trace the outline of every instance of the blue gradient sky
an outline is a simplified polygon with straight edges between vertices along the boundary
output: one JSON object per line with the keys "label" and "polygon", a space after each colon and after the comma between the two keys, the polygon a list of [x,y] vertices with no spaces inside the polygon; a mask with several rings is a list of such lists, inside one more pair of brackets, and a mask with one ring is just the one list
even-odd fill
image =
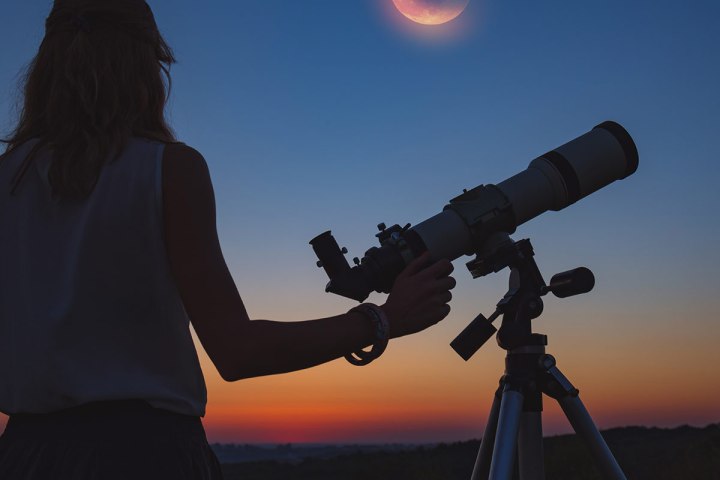
{"label": "blue gradient sky", "polygon": [[[583,264],[594,270],[598,284],[591,294],[566,300],[550,299],[536,329],[550,335],[550,350],[580,386],[601,427],[632,423],[663,425],[719,421],[720,381],[713,372],[720,360],[720,252],[720,187],[720,92],[720,4],[714,1],[610,0],[604,2],[471,0],[467,11],[444,28],[415,27],[391,9],[391,0],[280,0],[222,1],[156,0],[150,2],[161,29],[180,60],[174,68],[170,116],[180,139],[200,150],[209,163],[216,189],[220,234],[226,257],[252,318],[297,320],[335,314],[351,307],[353,303],[324,293],[325,275],[316,268],[308,240],[328,228],[357,256],[374,244],[375,223],[416,223],[438,212],[457,192],[481,183],[497,183],[525,168],[530,160],[611,118],[626,126],[638,145],[641,163],[636,175],[603,189],[562,212],[549,212],[521,227],[514,238],[531,237],[544,276]],[[208,421],[212,425],[212,405],[229,410],[286,384],[300,390],[316,383],[330,389],[337,378],[353,376],[351,389],[368,390],[379,381],[395,386],[418,370],[436,373],[408,383],[396,397],[412,404],[419,390],[444,384],[438,404],[452,398],[488,400],[502,368],[502,352],[491,343],[467,365],[446,345],[480,310],[488,314],[507,286],[505,273],[473,281],[460,260],[455,263],[458,284],[450,318],[428,332],[390,345],[385,363],[364,374],[336,362],[286,380],[258,379],[239,385],[222,385],[204,358],[210,393]],[[7,0],[3,5],[4,26],[0,31],[0,129],[5,134],[13,124],[17,74],[38,48],[50,2]],[[423,429],[421,420],[393,429],[346,435],[349,440],[421,440],[466,438],[474,435],[451,422]],[[269,438],[218,428],[210,438],[252,440]],[[468,418],[485,421],[485,402],[480,411],[467,411]],[[341,407],[352,395],[335,399]],[[549,432],[566,429],[560,421]]]}

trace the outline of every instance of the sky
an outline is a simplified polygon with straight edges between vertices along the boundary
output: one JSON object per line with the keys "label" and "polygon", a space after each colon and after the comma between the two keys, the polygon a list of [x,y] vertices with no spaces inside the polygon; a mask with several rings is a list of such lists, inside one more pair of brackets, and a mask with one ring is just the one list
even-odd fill
{"label": "sky", "polygon": [[[548,212],[519,227],[513,239],[531,238],[544,277],[582,265],[593,269],[597,284],[591,293],[566,299],[546,298],[544,314],[533,322],[535,331],[549,335],[549,351],[575,386],[599,427],[702,425],[720,421],[720,322],[719,183],[720,81],[720,4],[714,1],[608,0],[604,2],[471,0],[462,15],[442,26],[413,24],[387,0],[213,0],[151,0],[159,27],[177,55],[168,113],[179,139],[201,151],[209,164],[217,198],[219,234],[226,259],[251,318],[293,321],[337,315],[356,303],[324,292],[325,278],[307,241],[329,228],[354,257],[375,245],[376,223],[417,223],[435,214],[464,188],[500,182],[526,168],[532,159],[611,119],[624,125],[636,142],[641,160],[637,172],[558,212]],[[209,396],[205,425],[210,442],[433,442],[480,438],[506,353],[491,341],[466,363],[448,344],[479,312],[488,316],[507,289],[507,271],[473,280],[461,259],[455,261],[456,288],[449,317],[429,330],[391,342],[382,358],[361,369],[339,360],[302,372],[224,383],[198,343]],[[19,74],[38,49],[50,1],[6,0],[3,5],[4,25],[0,32],[0,132],[7,134],[15,122]],[[567,433],[571,429],[558,407],[546,398],[545,434]],[[374,293],[369,300],[382,304],[385,296]]]}

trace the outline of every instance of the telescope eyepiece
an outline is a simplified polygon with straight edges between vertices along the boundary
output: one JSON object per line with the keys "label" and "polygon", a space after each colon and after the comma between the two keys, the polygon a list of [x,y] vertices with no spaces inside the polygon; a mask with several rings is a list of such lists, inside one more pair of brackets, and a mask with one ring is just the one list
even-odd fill
{"label": "telescope eyepiece", "polygon": [[344,252],[340,248],[335,239],[332,235],[330,229],[317,236],[309,242],[318,258],[318,266],[323,268],[329,277],[331,278],[344,273],[351,269],[344,256]]}

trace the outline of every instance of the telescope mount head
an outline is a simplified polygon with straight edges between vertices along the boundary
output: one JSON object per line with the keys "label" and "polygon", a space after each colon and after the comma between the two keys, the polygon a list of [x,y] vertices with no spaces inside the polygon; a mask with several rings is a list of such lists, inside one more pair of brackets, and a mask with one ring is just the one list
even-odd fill
{"label": "telescope mount head", "polygon": [[[505,233],[498,233],[490,238],[486,245],[467,266],[474,278],[510,267],[509,289],[503,298],[497,303],[495,312],[489,319],[480,314],[451,342],[452,348],[466,361],[490,338],[497,333],[496,337],[499,347],[509,350],[527,346],[547,345],[547,336],[532,332],[531,320],[540,316],[543,310],[543,302],[541,297],[551,292],[561,298],[588,292],[594,287],[594,276],[588,268],[581,267],[552,276],[550,285],[546,285],[534,259],[534,251],[530,241],[526,239],[515,242]],[[499,330],[492,325],[493,320],[502,315],[502,322]]]}

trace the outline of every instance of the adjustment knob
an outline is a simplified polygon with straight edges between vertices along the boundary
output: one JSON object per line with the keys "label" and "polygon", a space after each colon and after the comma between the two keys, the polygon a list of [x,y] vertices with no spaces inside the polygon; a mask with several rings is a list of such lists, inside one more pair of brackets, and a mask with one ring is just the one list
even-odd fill
{"label": "adjustment knob", "polygon": [[595,279],[592,271],[585,267],[580,267],[575,269],[557,274],[552,277],[549,286],[545,288],[559,298],[564,298],[589,292],[593,289],[595,283]]}
{"label": "adjustment knob", "polygon": [[386,223],[379,223],[377,226],[378,230],[382,232],[383,231],[387,228],[385,224]]}
{"label": "adjustment knob", "polygon": [[346,254],[348,253],[348,251],[346,247],[342,247],[341,252],[341,253]]}

